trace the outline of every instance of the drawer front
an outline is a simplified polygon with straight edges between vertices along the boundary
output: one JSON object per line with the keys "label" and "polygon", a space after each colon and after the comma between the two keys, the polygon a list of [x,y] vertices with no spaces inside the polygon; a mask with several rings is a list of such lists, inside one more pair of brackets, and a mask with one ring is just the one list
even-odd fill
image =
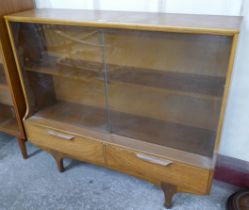
{"label": "drawer front", "polygon": [[173,184],[177,186],[178,191],[183,192],[187,192],[200,194],[204,194],[208,193],[209,189],[210,177],[211,172],[206,169],[198,168],[187,165],[169,160],[160,158],[146,154],[129,150],[114,146],[110,146],[106,145],[106,160],[109,167],[117,170],[149,181],[158,185],[162,182]]}
{"label": "drawer front", "polygon": [[103,144],[93,139],[89,138],[80,137],[69,134],[51,129],[34,125],[30,123],[25,124],[26,131],[28,138],[33,144],[49,149],[64,153],[69,156],[79,160],[93,162],[93,163],[104,164]]}

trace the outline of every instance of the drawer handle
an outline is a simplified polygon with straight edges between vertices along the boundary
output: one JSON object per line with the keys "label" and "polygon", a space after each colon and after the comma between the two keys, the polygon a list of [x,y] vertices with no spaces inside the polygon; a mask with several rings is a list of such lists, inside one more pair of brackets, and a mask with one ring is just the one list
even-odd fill
{"label": "drawer handle", "polygon": [[173,162],[169,160],[165,160],[149,156],[141,153],[137,153],[136,155],[137,157],[138,158],[145,161],[156,164],[164,166],[167,166],[173,163]]}
{"label": "drawer handle", "polygon": [[74,139],[74,136],[61,133],[51,130],[48,130],[48,134],[54,136],[67,140],[71,140]]}

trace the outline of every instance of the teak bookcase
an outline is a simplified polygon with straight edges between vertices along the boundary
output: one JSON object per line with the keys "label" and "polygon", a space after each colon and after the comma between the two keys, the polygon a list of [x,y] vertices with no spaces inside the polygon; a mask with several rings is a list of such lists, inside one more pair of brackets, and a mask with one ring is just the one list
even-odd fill
{"label": "teak bookcase", "polygon": [[14,56],[11,47],[5,22],[3,16],[15,12],[19,12],[24,10],[31,9],[34,7],[32,0],[1,0],[0,5],[0,132],[4,132],[11,135],[15,136],[18,140],[19,144],[24,159],[28,158],[25,145],[25,134],[22,123],[22,117],[24,116],[26,108],[22,90],[18,73],[15,62]]}
{"label": "teak bookcase", "polygon": [[177,192],[186,192],[200,194],[209,193],[213,175],[213,171],[221,133],[229,86],[233,65],[241,18],[235,17],[141,13],[131,12],[52,10],[51,10],[33,10],[5,17],[8,27],[25,95],[27,108],[24,123],[28,138],[31,142],[52,154],[56,161],[60,171],[63,171],[63,157],[69,157],[107,167],[147,180],[161,187],[165,194],[165,206],[170,208],[172,196]]}

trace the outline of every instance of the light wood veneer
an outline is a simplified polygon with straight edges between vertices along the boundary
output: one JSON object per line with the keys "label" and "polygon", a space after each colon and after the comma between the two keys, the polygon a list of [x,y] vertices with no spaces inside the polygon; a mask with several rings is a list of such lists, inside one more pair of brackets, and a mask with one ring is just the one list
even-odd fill
{"label": "light wood veneer", "polygon": [[28,11],[5,17],[7,24],[20,74],[27,107],[24,123],[27,134],[31,142],[52,154],[56,161],[59,170],[63,172],[63,157],[70,157],[120,171],[149,181],[161,187],[165,194],[165,206],[170,208],[173,195],[177,192],[185,192],[199,194],[206,194],[210,191],[221,132],[237,42],[241,18],[220,16],[162,14],[131,12],[51,10],[44,9]]}

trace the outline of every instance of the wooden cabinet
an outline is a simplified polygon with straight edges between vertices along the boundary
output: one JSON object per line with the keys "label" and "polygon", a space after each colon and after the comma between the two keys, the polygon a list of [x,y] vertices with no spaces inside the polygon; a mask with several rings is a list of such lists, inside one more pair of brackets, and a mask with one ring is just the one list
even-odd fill
{"label": "wooden cabinet", "polygon": [[142,178],[162,187],[165,193],[165,206],[170,207],[172,195],[176,192],[187,192],[199,194],[205,194],[209,192],[212,181],[213,171],[220,138],[227,97],[241,18],[237,17],[161,14],[124,12],[52,10],[33,10],[5,17],[8,27],[25,94],[27,109],[24,124],[30,141],[51,153],[55,158],[60,170],[63,170],[62,159],[67,156],[104,166]]}
{"label": "wooden cabinet", "polygon": [[27,158],[27,154],[25,144],[25,134],[22,123],[22,118],[25,112],[25,103],[22,90],[21,88],[19,76],[17,71],[15,62],[9,39],[5,22],[3,16],[15,12],[17,12],[33,8],[33,0],[1,0],[0,5],[0,132],[4,132],[11,135],[15,136],[18,140],[19,144],[22,154],[25,159]]}

